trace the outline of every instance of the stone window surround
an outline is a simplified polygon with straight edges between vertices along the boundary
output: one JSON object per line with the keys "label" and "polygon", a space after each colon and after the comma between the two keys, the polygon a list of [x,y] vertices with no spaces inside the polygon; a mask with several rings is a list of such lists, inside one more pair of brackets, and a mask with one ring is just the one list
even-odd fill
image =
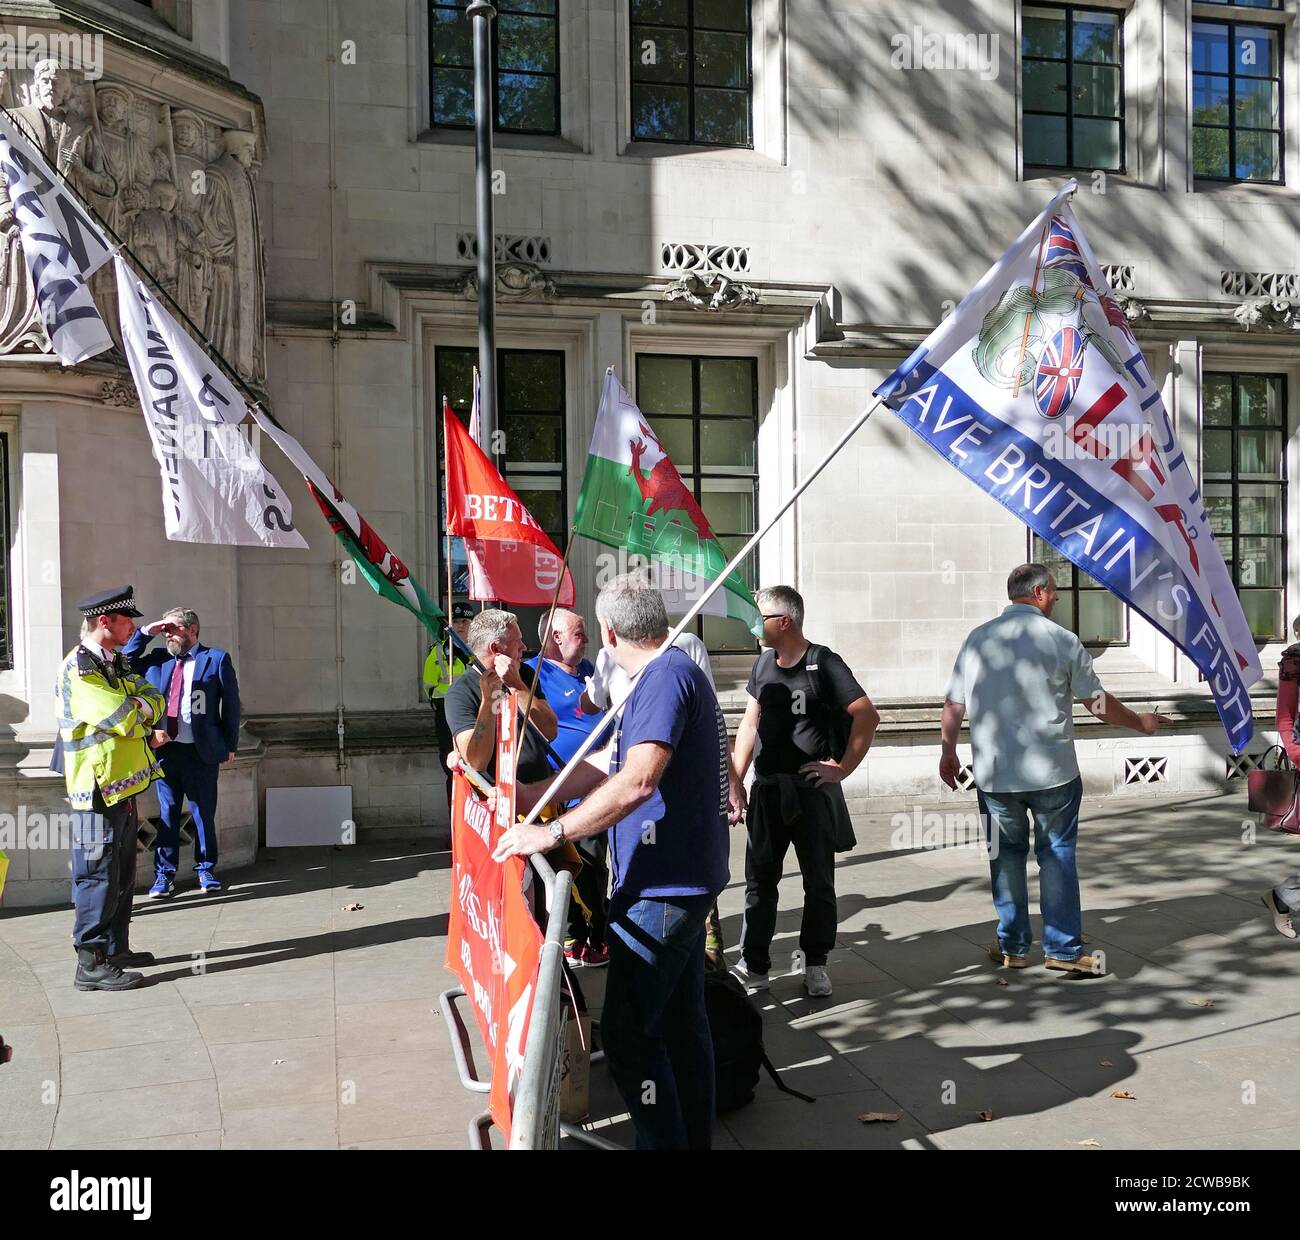
{"label": "stone window surround", "polygon": [[[721,162],[730,167],[768,169],[784,165],[787,157],[785,113],[786,0],[751,0],[753,103],[753,148],[732,148],[631,141],[630,0],[560,0],[560,133],[558,137],[493,132],[494,151],[636,159],[689,158],[693,161]],[[429,32],[426,0],[408,0],[408,46],[410,50],[410,140],[448,146],[473,146],[473,131],[431,128],[428,63]],[[613,91],[591,71],[595,57],[608,58],[610,46],[592,37],[592,19],[613,17]]]}

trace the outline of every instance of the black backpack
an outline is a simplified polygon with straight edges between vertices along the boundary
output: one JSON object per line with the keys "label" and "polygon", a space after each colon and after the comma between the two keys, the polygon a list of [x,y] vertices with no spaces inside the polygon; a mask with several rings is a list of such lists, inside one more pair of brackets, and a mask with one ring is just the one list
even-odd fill
{"label": "black backpack", "polygon": [[831,653],[828,647],[810,643],[805,656],[805,665],[816,701],[825,721],[830,735],[831,757],[837,762],[841,760],[847,747],[852,724],[851,716],[836,700],[821,668],[822,661]]}
{"label": "black backpack", "polygon": [[776,1086],[783,1091],[811,1103],[815,1099],[786,1085],[781,1079],[764,1051],[762,1039],[762,1017],[750,1000],[743,985],[728,972],[706,971],[704,981],[704,996],[714,1050],[715,1070],[715,1107],[717,1114],[722,1115],[745,1106],[753,1100],[761,1069],[765,1068]]}

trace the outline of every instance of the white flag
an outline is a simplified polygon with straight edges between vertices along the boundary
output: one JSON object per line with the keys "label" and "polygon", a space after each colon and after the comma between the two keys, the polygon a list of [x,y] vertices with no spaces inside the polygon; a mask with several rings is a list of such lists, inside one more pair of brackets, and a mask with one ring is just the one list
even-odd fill
{"label": "white flag", "polygon": [[1070,206],[1073,180],[1052,200],[953,312],[877,391],[902,420],[946,459],[1081,569],[1118,596],[1180,647],[1207,679],[1234,754],[1244,749],[1254,730],[1249,688],[1262,674],[1255,641],[1214,536],[1203,499],[1141,351]]}
{"label": "white flag", "polygon": [[230,382],[121,259],[115,260],[123,342],[161,472],[166,533],[170,540],[223,545],[306,548],[306,542],[293,525],[292,504],[243,435],[238,424],[247,409]]}
{"label": "white flag", "polygon": [[113,341],[97,311],[86,281],[112,254],[106,238],[26,136],[0,112],[0,176],[6,184],[42,318],[55,351],[64,365],[74,365],[112,347]]}

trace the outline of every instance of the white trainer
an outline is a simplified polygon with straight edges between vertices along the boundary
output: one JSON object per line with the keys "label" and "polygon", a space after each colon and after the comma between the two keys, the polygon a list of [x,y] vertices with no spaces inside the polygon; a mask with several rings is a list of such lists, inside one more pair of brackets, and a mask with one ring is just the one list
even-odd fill
{"label": "white trainer", "polygon": [[829,997],[832,993],[832,986],[826,966],[806,965],[804,985],[807,992],[811,997]]}
{"label": "white trainer", "polygon": [[748,992],[757,991],[767,991],[770,987],[769,974],[751,969],[742,958],[731,970],[732,975],[743,984]]}

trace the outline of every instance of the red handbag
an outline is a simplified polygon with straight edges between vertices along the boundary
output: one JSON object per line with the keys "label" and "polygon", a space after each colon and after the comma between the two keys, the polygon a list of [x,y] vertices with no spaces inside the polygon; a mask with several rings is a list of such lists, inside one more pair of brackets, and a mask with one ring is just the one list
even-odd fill
{"label": "red handbag", "polygon": [[[1282,769],[1282,762],[1287,757],[1282,746],[1274,745],[1261,758],[1260,769],[1248,773],[1248,808],[1264,815],[1267,826],[1272,830],[1283,833],[1300,835],[1300,773],[1293,769]],[[1262,769],[1273,749],[1279,751],[1272,770]]]}

